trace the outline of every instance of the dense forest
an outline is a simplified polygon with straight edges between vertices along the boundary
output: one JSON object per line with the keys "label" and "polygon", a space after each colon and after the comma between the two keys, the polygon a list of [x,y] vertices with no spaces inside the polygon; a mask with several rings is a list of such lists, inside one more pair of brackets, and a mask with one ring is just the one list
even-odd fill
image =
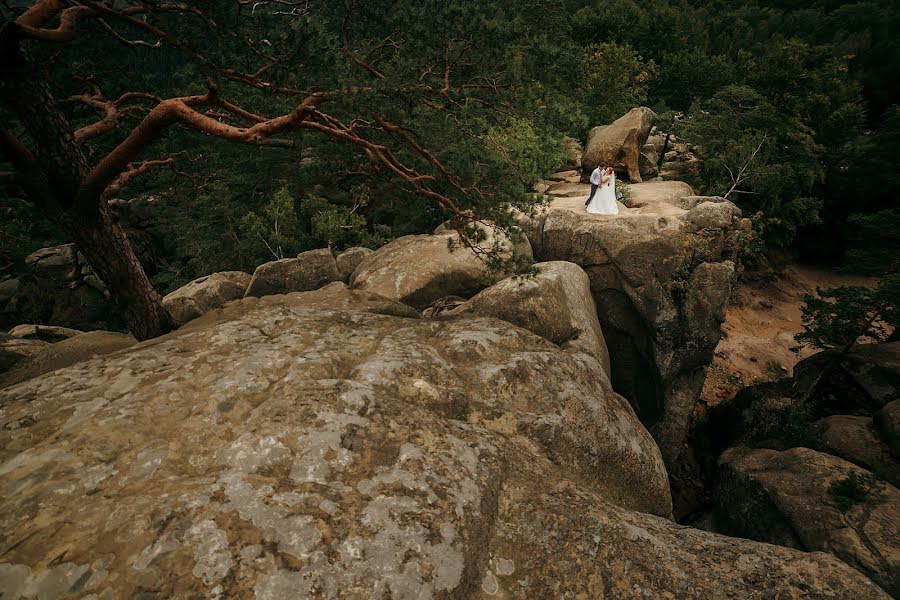
{"label": "dense forest", "polygon": [[[567,136],[583,140],[589,127],[610,122],[636,105],[654,109],[659,127],[699,149],[703,166],[688,181],[702,194],[721,195],[732,187],[735,167],[753,164],[732,199],[752,218],[761,241],[747,261],[782,255],[827,262],[895,282],[900,252],[900,206],[898,202],[900,139],[900,5],[891,0],[742,2],[525,0],[516,4],[468,0],[377,2],[260,1],[169,3],[148,1],[62,2],[85,12],[66,39],[36,40],[13,24],[32,2],[3,2],[4,82],[0,89],[3,129],[29,144],[36,143],[21,88],[23,63],[48,83],[55,109],[79,132],[102,119],[115,125],[82,143],[88,163],[114,151],[162,99],[215,95],[202,115],[221,124],[245,124],[290,114],[303,98],[317,97],[316,118],[258,139],[230,139],[184,122],[171,123],[142,148],[139,159],[104,192],[104,201],[139,199],[153,210],[138,254],[156,290],[165,293],[202,274],[231,269],[250,270],[261,262],[320,247],[377,246],[396,236],[427,231],[460,213],[507,224],[511,207],[526,210],[540,199],[531,191],[534,182],[561,166]],[[34,202],[6,150],[0,212],[0,279],[17,275],[27,254],[41,247],[73,240],[67,212]],[[7,61],[13,37],[26,62]]]}

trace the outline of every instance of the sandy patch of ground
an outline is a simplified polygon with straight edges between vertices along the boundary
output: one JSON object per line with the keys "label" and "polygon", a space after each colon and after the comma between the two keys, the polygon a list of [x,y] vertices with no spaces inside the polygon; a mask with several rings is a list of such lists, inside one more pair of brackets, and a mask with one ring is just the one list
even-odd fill
{"label": "sandy patch of ground", "polygon": [[803,295],[815,293],[816,289],[852,285],[871,285],[875,282],[871,278],[842,274],[827,268],[799,265],[792,265],[769,277],[761,277],[739,283],[726,315],[726,320],[722,327],[723,333],[701,395],[701,401],[709,407],[731,396],[743,387],[764,381],[769,381],[791,374],[796,363],[816,352],[814,348],[799,344],[794,339],[794,335],[802,331],[802,317]]}

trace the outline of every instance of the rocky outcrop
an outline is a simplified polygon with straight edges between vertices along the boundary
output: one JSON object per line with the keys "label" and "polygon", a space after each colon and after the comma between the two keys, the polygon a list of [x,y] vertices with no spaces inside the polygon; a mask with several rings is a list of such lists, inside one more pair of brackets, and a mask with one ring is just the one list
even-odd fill
{"label": "rocky outcrop", "polygon": [[610,359],[591,294],[589,278],[582,268],[573,263],[559,261],[534,264],[537,274],[531,277],[510,277],[488,288],[448,314],[455,315],[466,313],[499,318],[533,332],[567,350],[585,353],[600,362],[605,372],[610,374]]}
{"label": "rocky outcrop", "polygon": [[633,109],[609,125],[605,125],[592,128],[589,133],[582,158],[581,165],[583,172],[589,173],[598,166],[603,165],[626,171],[631,182],[641,182],[640,163],[641,149],[647,141],[655,114],[649,108],[639,107]]}
{"label": "rocky outcrop", "polygon": [[13,328],[8,332],[11,337],[20,339],[39,340],[49,342],[55,342],[70,338],[83,333],[82,331],[64,327],[39,325],[23,324]]}
{"label": "rocky outcrop", "polygon": [[736,275],[729,241],[736,230],[732,222],[698,232],[694,224],[683,220],[687,212],[665,199],[693,195],[691,188],[683,183],[661,192],[655,181],[629,186],[631,195],[656,198],[642,209],[625,209],[615,217],[584,214],[581,198],[560,198],[535,217],[522,220],[538,261],[572,261],[582,267],[589,276],[601,326],[610,353],[613,387],[631,402],[643,422],[651,429],[668,464],[672,464],[681,449],[690,417],[719,337],[725,308]]}
{"label": "rocky outcrop", "polygon": [[900,484],[900,464],[892,454],[889,446],[880,437],[871,417],[859,416],[835,415],[824,419],[817,424],[818,444],[817,449],[855,464],[869,471],[874,472],[896,487]]}
{"label": "rocky outcrop", "polygon": [[373,252],[371,249],[362,247],[352,247],[337,255],[336,260],[336,264],[342,280],[348,283],[352,274],[363,260]]}
{"label": "rocky outcrop", "polygon": [[892,454],[895,458],[900,459],[900,400],[895,400],[887,404],[874,415],[873,422],[881,437],[888,446]]}
{"label": "rocky outcrop", "polygon": [[39,323],[84,329],[110,329],[118,327],[121,323],[110,299],[109,292],[73,243],[59,246],[43,248],[25,258],[25,275],[0,283],[0,327],[6,329],[18,323]]}
{"label": "rocky outcrop", "polygon": [[163,297],[163,305],[178,323],[185,323],[204,314],[213,308],[217,308],[232,300],[242,298],[251,281],[251,275],[240,271],[218,272],[197,279]]}
{"label": "rocky outcrop", "polygon": [[645,513],[667,514],[671,507],[664,468],[655,445],[627,405],[608,389],[597,361],[581,361],[542,338],[497,319],[464,316],[433,321],[382,314],[407,307],[334,284],[314,292],[238,300],[204,315],[171,334],[99,360],[88,361],[0,391],[0,536],[9,543],[0,561],[0,587],[8,597],[60,598],[73,594],[103,597],[410,598],[565,597],[790,598],[815,597],[886,599],[872,583],[834,559],[686,529]]}
{"label": "rocky outcrop", "polygon": [[103,331],[91,331],[54,343],[43,343],[18,362],[7,373],[0,375],[0,388],[31,379],[94,357],[106,355],[131,346],[137,342],[132,336],[120,333]]}
{"label": "rocky outcrop", "polygon": [[[889,484],[870,481],[871,474],[841,459],[805,448],[796,448],[782,452],[760,449],[733,448],[722,455],[721,470],[716,497],[717,522],[730,534],[809,551],[828,551],[868,576],[893,595],[900,595],[900,535],[896,525],[900,519],[900,492]],[[847,483],[852,472],[856,482],[845,492],[834,484]]]}
{"label": "rocky outcrop", "polygon": [[814,397],[820,411],[826,414],[844,414],[871,415],[889,403],[900,398],[900,342],[858,345],[845,355],[832,350],[818,353],[798,363],[794,369],[794,386],[797,390]]}
{"label": "rocky outcrop", "polygon": [[331,250],[326,248],[304,252],[293,258],[277,260],[258,266],[255,271],[245,293],[246,297],[258,297],[262,296],[314,290],[328,283],[340,281],[341,277]]}
{"label": "rocky outcrop", "polygon": [[[392,241],[365,258],[353,273],[350,282],[352,288],[368,291],[421,309],[446,296],[470,297],[491,284],[494,276],[483,259],[470,249],[460,245],[458,233],[440,228],[436,234],[405,236]],[[515,254],[531,257],[531,249],[527,239],[516,245],[503,235],[489,230],[487,239],[480,243],[484,249],[491,249],[497,244],[500,258],[509,258]]]}

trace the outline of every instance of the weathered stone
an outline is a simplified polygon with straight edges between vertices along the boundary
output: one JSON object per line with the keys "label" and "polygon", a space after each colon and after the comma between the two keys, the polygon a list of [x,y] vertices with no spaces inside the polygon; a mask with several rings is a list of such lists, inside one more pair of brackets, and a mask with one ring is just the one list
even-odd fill
{"label": "weathered stone", "polygon": [[220,307],[226,303],[243,297],[251,281],[251,275],[240,271],[229,271],[216,273],[199,278],[172,292],[163,298],[163,305],[177,322],[184,323],[196,318],[212,309]]}
{"label": "weathered stone", "polygon": [[835,492],[829,491],[833,483],[847,479],[852,472],[867,478],[869,473],[842,459],[805,448],[796,448],[782,452],[762,449],[751,450],[739,447],[725,451],[720,460],[720,474],[715,496],[717,521],[725,533],[809,551],[827,551],[868,576],[894,596],[900,593],[900,531],[896,525],[900,520],[900,492],[888,483],[879,483],[870,488],[863,481],[863,498],[842,512],[838,505]]}
{"label": "weathered stone", "polygon": [[679,202],[681,198],[694,195],[694,191],[687,183],[679,181],[660,181],[656,182],[645,182],[638,185],[628,185],[629,195],[625,203],[629,208],[653,207],[656,211],[660,204],[669,204],[683,209]]}
{"label": "weathered stone", "polygon": [[328,283],[342,280],[335,259],[330,249],[321,249],[301,253],[297,258],[283,259],[263,264],[257,267],[245,292],[245,296],[262,296],[314,290]]}
{"label": "weathered stone", "polygon": [[741,216],[741,210],[735,205],[727,200],[723,202],[704,202],[689,210],[683,217],[685,224],[689,231],[699,231],[705,229],[728,229],[733,227]]}
{"label": "weathered stone", "polygon": [[817,424],[819,442],[817,449],[841,458],[876,473],[894,486],[900,485],[900,464],[892,455],[889,448],[879,437],[875,430],[872,418],[861,416],[835,415],[824,419]]}
{"label": "weathered stone", "polygon": [[[334,284],[313,292],[243,299],[205,314],[174,333],[103,358],[84,362],[0,391],[0,538],[9,540],[0,565],[0,587],[7,595],[52,598],[92,594],[100,598],[396,598],[577,597],[728,598],[887,598],[872,583],[834,559],[691,530],[638,511],[666,514],[670,508],[665,472],[655,445],[627,405],[608,389],[597,361],[582,361],[529,332],[496,319],[463,316],[434,322],[366,312],[369,294]],[[353,309],[329,310],[319,306],[337,301]]]}
{"label": "weathered stone", "polygon": [[887,404],[874,415],[874,423],[880,436],[888,446],[891,452],[894,457],[900,459],[900,400],[895,400]]}
{"label": "weathered stone", "polygon": [[0,373],[4,373],[23,361],[36,354],[49,344],[46,341],[14,338],[6,334],[0,334]]}
{"label": "weathered stone", "polygon": [[669,202],[685,210],[690,210],[701,204],[709,202],[716,203],[726,202],[725,198],[717,196],[696,196],[691,195],[687,196],[674,197],[669,200]]}
{"label": "weathered stone", "polygon": [[562,166],[565,170],[574,169],[580,169],[582,160],[583,150],[581,143],[577,140],[568,136],[565,140],[566,163]]}
{"label": "weathered stone", "polygon": [[131,346],[137,342],[132,336],[114,332],[100,331],[90,331],[58,342],[37,347],[0,378],[0,387],[6,387],[77,363],[94,357],[106,355]]}
{"label": "weathered stone", "polygon": [[34,339],[49,342],[54,342],[70,338],[83,333],[82,331],[63,327],[53,326],[22,324],[15,327],[9,331],[9,335],[14,338],[23,339]]}
{"label": "weathered stone", "polygon": [[[734,284],[735,267],[723,254],[726,229],[701,239],[686,230],[678,215],[685,212],[661,200],[649,204],[668,207],[674,214],[623,212],[614,218],[595,218],[563,199],[554,201],[545,212],[522,220],[522,226],[533,245],[536,258],[543,261],[563,260],[578,264],[588,273],[602,331],[611,355],[612,383],[617,392],[626,397],[660,444],[663,456],[670,465],[680,452],[690,413],[696,404],[712,354],[719,339],[724,306]],[[694,195],[688,185],[678,182],[683,195]],[[634,188],[659,187],[649,182],[630,186]],[[678,194],[670,185],[665,194]]]}
{"label": "weathered stone", "polygon": [[893,400],[900,399],[900,341],[880,344],[860,344],[847,353],[841,354],[835,350],[823,351],[799,362],[794,369],[794,387],[799,391],[811,396],[823,414],[841,414],[872,415]]}
{"label": "weathered stone", "polygon": [[[438,234],[401,237],[380,248],[366,258],[353,273],[350,284],[354,288],[370,291],[391,299],[422,309],[438,299],[447,296],[471,297],[492,283],[492,276],[486,264],[471,249],[461,246],[457,232],[446,232]],[[500,256],[508,258],[514,253],[531,257],[531,249],[527,241],[515,248],[507,237],[495,238],[493,232],[489,232],[488,239],[480,244],[485,248],[492,248],[496,241],[500,249]]]}
{"label": "weathered stone", "polygon": [[342,280],[348,282],[352,274],[363,260],[373,252],[371,249],[362,247],[352,247],[339,254],[336,258],[336,264]]}
{"label": "weathered stone", "polygon": [[597,495],[566,480],[556,481],[546,461],[538,459],[525,475],[515,468],[506,476],[500,497],[498,514],[483,576],[474,598],[485,600],[496,598],[542,599],[546,598],[714,600],[778,599],[805,600],[830,598],[886,600],[889,596],[862,575],[834,557],[821,553],[807,553],[679,526],[657,517],[618,509],[597,499]]}
{"label": "weathered stone", "polygon": [[534,264],[539,273],[531,278],[510,277],[484,290],[450,314],[470,313],[499,318],[529,330],[569,351],[585,353],[599,361],[606,373],[610,373],[610,358],[600,326],[590,288],[590,280],[582,268],[573,263],[559,261]]}
{"label": "weathered stone", "polygon": [[640,150],[646,143],[655,114],[649,108],[639,107],[631,110],[611,124],[592,128],[589,133],[582,159],[582,170],[589,173],[598,166],[603,165],[627,170],[630,182],[642,182],[639,166]]}

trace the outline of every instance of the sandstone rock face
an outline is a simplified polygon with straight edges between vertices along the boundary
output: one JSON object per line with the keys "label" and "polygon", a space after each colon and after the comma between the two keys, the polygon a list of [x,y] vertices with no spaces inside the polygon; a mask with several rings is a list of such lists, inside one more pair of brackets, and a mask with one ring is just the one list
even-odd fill
{"label": "sandstone rock face", "polygon": [[876,344],[860,344],[848,353],[837,357],[835,351],[820,352],[798,363],[794,369],[794,388],[804,391],[815,385],[814,399],[825,414],[846,414],[871,415],[889,403],[900,398],[900,342]]}
{"label": "sandstone rock face", "polygon": [[343,281],[348,282],[352,274],[362,261],[373,252],[371,249],[362,247],[355,247],[347,249],[336,257],[336,265]]}
{"label": "sandstone rock face", "polygon": [[689,210],[683,217],[684,221],[688,224],[691,231],[699,231],[705,229],[721,229],[728,228],[736,224],[737,220],[741,217],[741,210],[731,202],[727,200],[723,202],[704,202]]}
{"label": "sandstone rock face", "polygon": [[631,182],[641,182],[640,165],[640,150],[647,141],[655,114],[649,108],[639,107],[633,109],[609,125],[595,127],[589,132],[581,163],[583,171],[589,173],[598,166],[602,165],[627,170],[628,176]]}
{"label": "sandstone rock face", "polygon": [[[702,238],[691,233],[692,227],[680,218],[686,211],[660,200],[651,204],[669,206],[669,214],[624,211],[615,217],[596,217],[582,213],[577,201],[559,200],[552,202],[548,209],[534,218],[523,220],[523,226],[532,244],[536,258],[543,261],[569,261],[580,265],[588,274],[603,334],[610,352],[613,387],[631,402],[643,422],[651,429],[668,464],[672,465],[681,449],[690,417],[720,334],[720,326],[735,278],[735,267],[725,241],[733,232],[731,224],[722,229],[705,231]],[[638,190],[653,183],[629,186]],[[689,187],[683,184],[686,193],[693,194]]]}
{"label": "sandstone rock face", "polygon": [[104,358],[84,362],[0,391],[0,537],[11,541],[0,560],[0,586],[6,597],[191,598],[382,598],[407,599],[512,597],[711,598],[887,598],[872,583],[832,558],[693,531],[635,510],[665,515],[671,508],[665,473],[657,449],[628,406],[609,390],[596,361],[585,361],[524,330],[493,318],[469,317],[432,321],[379,314],[396,303],[335,284],[314,292],[238,300],[210,312],[169,335]]}
{"label": "sandstone rock face", "polygon": [[900,593],[900,530],[896,527],[900,516],[900,492],[888,483],[881,483],[866,492],[863,499],[842,513],[829,489],[833,482],[845,480],[851,472],[870,475],[865,471],[839,458],[804,448],[796,448],[783,452],[762,449],[752,450],[738,447],[725,451],[720,460],[720,475],[716,498],[717,521],[731,534],[809,551],[828,551],[868,576],[894,596]]}
{"label": "sandstone rock face", "polygon": [[239,271],[221,272],[199,278],[172,292],[163,298],[163,305],[178,323],[184,323],[198,317],[212,309],[219,307],[232,300],[242,298],[250,283],[251,278],[249,274]]}
{"label": "sandstone rock face", "polygon": [[43,248],[26,257],[25,266],[29,273],[28,277],[5,281],[0,286],[0,327],[7,329],[17,323],[40,323],[80,329],[114,328],[122,324],[111,302],[109,292],[87,263],[84,257],[72,243],[59,246]]}
{"label": "sandstone rock face", "polygon": [[283,259],[263,264],[257,267],[245,292],[245,296],[262,296],[314,290],[324,285],[341,279],[334,257],[330,249],[321,249],[301,253],[297,258]]}
{"label": "sandstone rock face", "polygon": [[650,208],[652,212],[663,212],[669,206],[682,209],[690,208],[682,205],[681,199],[694,196],[694,190],[687,183],[679,181],[656,181],[652,182],[645,182],[639,185],[629,185],[629,196],[625,203],[628,208]]}
{"label": "sandstone rock face", "polygon": [[5,374],[0,375],[0,388],[34,378],[46,373],[69,366],[87,359],[112,353],[131,346],[137,342],[132,336],[114,332],[100,331],[91,331],[54,343],[41,343]]}
{"label": "sandstone rock face", "polygon": [[871,417],[840,415],[824,418],[818,425],[820,445],[818,449],[858,465],[871,472],[876,472],[895,487],[900,486],[900,464],[892,454],[889,447],[879,436]]}
{"label": "sandstone rock face", "polygon": [[82,334],[82,331],[69,328],[54,326],[36,325],[24,324],[14,327],[9,331],[9,335],[14,338],[23,339],[32,339],[50,342],[55,342]]}
{"label": "sandstone rock face", "polygon": [[531,278],[510,277],[484,290],[450,314],[468,313],[499,318],[529,330],[569,351],[585,353],[599,361],[605,372],[610,374],[610,358],[598,319],[590,288],[590,280],[582,268],[573,263],[559,261],[534,264],[540,273]]}
{"label": "sandstone rock face", "polygon": [[900,400],[895,400],[886,405],[874,415],[874,423],[881,437],[889,447],[892,454],[896,458],[900,459]]}
{"label": "sandstone rock face", "polygon": [[38,353],[50,343],[40,340],[14,338],[7,334],[0,334],[0,373],[4,373],[23,361]]}
{"label": "sandstone rock face", "polygon": [[[458,245],[459,237],[456,232],[443,232],[430,235],[403,236],[380,248],[363,260],[352,275],[350,283],[351,287],[372,292],[393,300],[399,301],[421,309],[446,296],[470,297],[491,284],[491,274],[483,261],[472,250]],[[521,247],[516,247],[506,238],[497,240],[502,249],[501,256],[508,257],[514,252],[530,256],[532,252],[527,240]],[[492,234],[483,244],[487,248],[493,247],[494,239]],[[453,250],[448,249],[450,244],[457,245]]]}

